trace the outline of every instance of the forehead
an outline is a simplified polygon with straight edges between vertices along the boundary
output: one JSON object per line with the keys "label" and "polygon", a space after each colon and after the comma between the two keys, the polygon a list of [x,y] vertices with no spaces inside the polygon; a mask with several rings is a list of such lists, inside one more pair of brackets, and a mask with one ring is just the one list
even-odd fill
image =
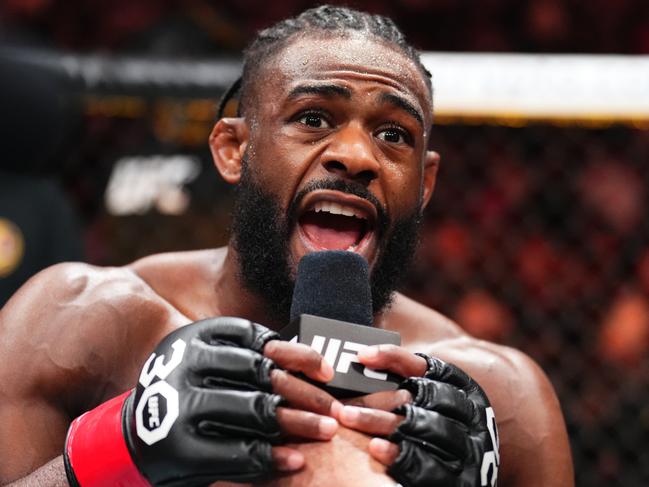
{"label": "forehead", "polygon": [[262,103],[265,99],[276,100],[301,83],[309,81],[343,80],[349,84],[375,83],[382,86],[386,91],[394,91],[411,99],[420,105],[427,118],[431,117],[432,100],[423,76],[416,63],[394,46],[363,33],[351,32],[342,36],[335,34],[310,34],[293,39],[270,60],[260,74],[268,82],[261,82],[262,87],[265,83],[268,97],[261,96]]}

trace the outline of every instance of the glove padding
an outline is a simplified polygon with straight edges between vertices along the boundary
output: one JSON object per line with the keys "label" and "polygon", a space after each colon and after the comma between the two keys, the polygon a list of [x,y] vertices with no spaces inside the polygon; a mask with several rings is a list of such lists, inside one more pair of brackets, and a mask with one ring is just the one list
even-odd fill
{"label": "glove padding", "polygon": [[261,354],[266,342],[279,337],[276,333],[258,324],[238,318],[213,318],[191,324],[173,332],[161,342],[144,366],[135,392],[127,399],[123,416],[128,447],[134,462],[152,484],[168,486],[203,486],[218,480],[253,481],[265,478],[272,471],[271,442],[281,435],[275,411],[283,398],[273,393],[269,374],[275,365]]}
{"label": "glove padding", "polygon": [[413,402],[397,408],[394,412],[406,416],[388,439],[399,446],[400,452],[393,464],[388,468],[388,473],[405,487],[467,487],[484,486],[495,487],[499,463],[498,440],[495,418],[487,396],[478,384],[458,367],[422,354],[418,354],[427,360],[428,370],[423,377],[413,377],[405,380],[399,387],[409,391],[413,397]]}

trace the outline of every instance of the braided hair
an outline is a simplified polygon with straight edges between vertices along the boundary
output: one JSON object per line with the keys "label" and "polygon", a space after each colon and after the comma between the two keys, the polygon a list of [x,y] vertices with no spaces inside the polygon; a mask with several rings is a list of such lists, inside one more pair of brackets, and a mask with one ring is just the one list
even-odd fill
{"label": "braided hair", "polygon": [[324,33],[342,33],[354,31],[368,34],[393,45],[414,62],[422,74],[428,88],[432,93],[431,75],[423,65],[418,51],[407,42],[403,34],[392,20],[386,17],[337,6],[323,5],[305,11],[296,17],[285,19],[266,29],[260,31],[252,42],[244,52],[243,69],[242,74],[225,93],[218,106],[217,118],[221,118],[228,103],[239,95],[238,115],[242,115],[245,110],[247,97],[260,69],[265,61],[284,47],[297,35],[306,35],[319,32]]}

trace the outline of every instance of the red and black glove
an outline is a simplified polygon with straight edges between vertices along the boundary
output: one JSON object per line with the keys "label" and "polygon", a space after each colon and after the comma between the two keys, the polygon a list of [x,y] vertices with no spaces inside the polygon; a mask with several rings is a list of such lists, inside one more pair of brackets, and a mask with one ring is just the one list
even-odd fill
{"label": "red and black glove", "polygon": [[261,352],[268,341],[278,338],[277,334],[261,325],[237,318],[214,318],[194,323],[171,333],[158,346],[143,367],[136,389],[111,400],[74,420],[69,429],[64,454],[67,476],[71,486],[89,487],[118,486],[140,487],[153,485],[176,486],[203,486],[218,480],[251,481],[266,478],[273,469],[271,445],[281,435],[276,412],[283,397],[273,393],[270,374],[275,364]]}

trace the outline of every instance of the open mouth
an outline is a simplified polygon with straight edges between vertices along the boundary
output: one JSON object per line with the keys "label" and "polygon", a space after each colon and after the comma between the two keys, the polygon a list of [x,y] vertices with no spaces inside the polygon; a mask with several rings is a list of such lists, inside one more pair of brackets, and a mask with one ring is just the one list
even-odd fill
{"label": "open mouth", "polygon": [[367,246],[373,234],[376,211],[370,203],[359,198],[338,193],[337,195],[327,194],[314,195],[306,204],[298,220],[298,224],[303,241],[313,250],[343,250],[360,252]]}
{"label": "open mouth", "polygon": [[366,218],[356,213],[353,208],[332,202],[321,201],[315,204],[312,210],[306,212],[300,219],[300,224],[305,234],[315,245],[324,249],[335,250],[353,250],[361,241],[367,233],[368,223]]}

